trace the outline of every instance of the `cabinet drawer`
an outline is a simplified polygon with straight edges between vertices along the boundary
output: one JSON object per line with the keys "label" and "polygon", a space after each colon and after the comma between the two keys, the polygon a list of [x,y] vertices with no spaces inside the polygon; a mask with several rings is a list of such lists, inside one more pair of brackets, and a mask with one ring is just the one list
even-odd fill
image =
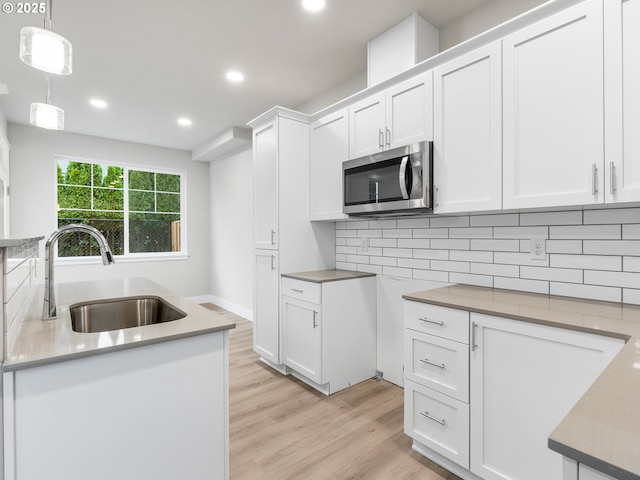
{"label": "cabinet drawer", "polygon": [[282,277],[282,281],[281,285],[282,289],[281,294],[289,297],[298,299],[316,304],[321,304],[321,284],[319,283],[309,282],[286,277]]}
{"label": "cabinet drawer", "polygon": [[418,442],[464,467],[469,469],[469,405],[408,380],[405,383],[405,433]]}
{"label": "cabinet drawer", "polygon": [[407,329],[405,329],[405,346],[404,355],[405,375],[407,379],[411,380],[467,403],[469,402],[469,345]]}
{"label": "cabinet drawer", "polygon": [[405,327],[425,333],[467,344],[469,343],[469,312],[465,311],[423,303],[410,301],[404,301],[404,309]]}

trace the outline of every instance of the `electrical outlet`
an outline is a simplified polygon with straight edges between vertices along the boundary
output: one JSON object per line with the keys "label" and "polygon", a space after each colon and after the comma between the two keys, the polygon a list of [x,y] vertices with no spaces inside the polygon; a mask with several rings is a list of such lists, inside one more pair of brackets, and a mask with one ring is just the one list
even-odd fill
{"label": "electrical outlet", "polygon": [[530,241],[530,258],[534,260],[546,260],[546,239],[542,238],[531,238]]}
{"label": "electrical outlet", "polygon": [[367,252],[369,247],[369,238],[367,237],[362,237],[364,238],[360,238],[360,244],[361,252]]}

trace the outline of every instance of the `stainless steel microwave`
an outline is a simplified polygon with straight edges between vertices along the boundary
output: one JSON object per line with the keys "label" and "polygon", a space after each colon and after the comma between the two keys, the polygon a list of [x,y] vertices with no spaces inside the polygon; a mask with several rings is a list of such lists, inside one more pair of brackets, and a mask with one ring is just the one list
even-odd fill
{"label": "stainless steel microwave", "polygon": [[343,212],[351,216],[361,216],[365,215],[380,216],[422,214],[432,212],[433,168],[433,142],[422,142],[393,149],[356,159],[343,162]]}

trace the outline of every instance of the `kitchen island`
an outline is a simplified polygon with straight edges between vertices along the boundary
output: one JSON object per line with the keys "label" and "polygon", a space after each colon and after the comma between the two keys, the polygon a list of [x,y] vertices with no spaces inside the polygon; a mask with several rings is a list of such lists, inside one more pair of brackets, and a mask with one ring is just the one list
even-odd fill
{"label": "kitchen island", "polygon": [[[128,278],[57,285],[58,319],[42,321],[42,288],[36,289],[23,318],[16,321],[7,333],[7,347],[3,374],[5,478],[13,480],[52,478],[106,480],[116,478],[154,479],[228,479],[228,331],[236,324],[145,279]],[[79,302],[138,296],[157,296],[186,314],[185,318],[158,324],[92,333],[80,333],[72,330],[69,306]]]}

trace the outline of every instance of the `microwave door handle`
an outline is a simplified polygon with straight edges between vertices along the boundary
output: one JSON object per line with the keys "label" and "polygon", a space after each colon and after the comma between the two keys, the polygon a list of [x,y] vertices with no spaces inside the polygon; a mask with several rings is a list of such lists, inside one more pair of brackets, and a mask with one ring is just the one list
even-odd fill
{"label": "microwave door handle", "polygon": [[407,190],[406,176],[407,170],[407,165],[409,160],[409,156],[404,156],[402,159],[399,172],[399,184],[401,192],[403,199],[409,199],[409,193]]}

